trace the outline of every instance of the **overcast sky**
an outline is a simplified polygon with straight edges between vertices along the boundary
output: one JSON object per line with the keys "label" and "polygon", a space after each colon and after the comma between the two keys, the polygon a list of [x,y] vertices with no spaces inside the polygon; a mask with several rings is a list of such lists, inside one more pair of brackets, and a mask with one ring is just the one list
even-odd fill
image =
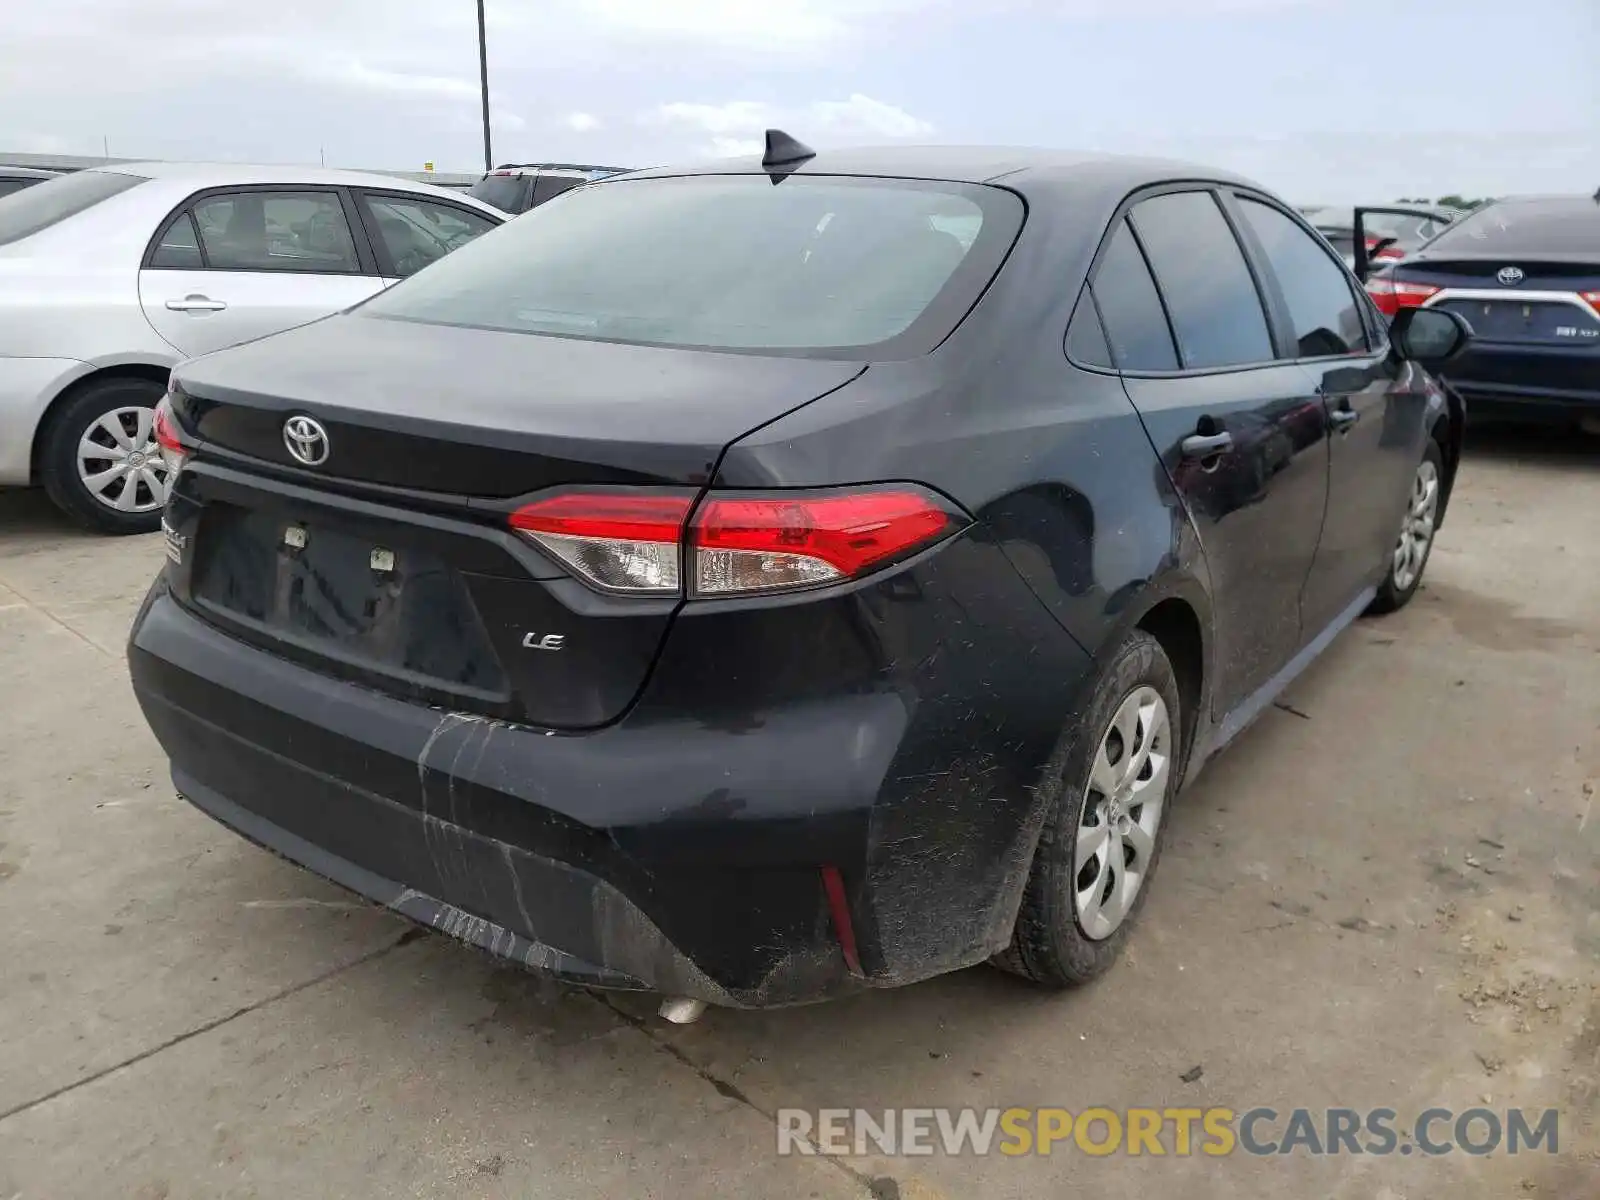
{"label": "overcast sky", "polygon": [[[745,151],[773,123],[818,146],[891,141],[990,142],[1170,154],[1235,167],[1302,202],[1600,188],[1600,0],[489,0],[489,55],[496,159],[570,159],[634,167]],[[302,162],[397,169],[475,170],[481,163],[474,0],[11,0],[0,27],[0,149],[126,156]]]}

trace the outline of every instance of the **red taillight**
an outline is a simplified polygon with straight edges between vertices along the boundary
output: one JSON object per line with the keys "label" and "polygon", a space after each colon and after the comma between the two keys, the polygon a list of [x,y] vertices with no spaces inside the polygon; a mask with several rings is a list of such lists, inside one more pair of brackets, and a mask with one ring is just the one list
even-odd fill
{"label": "red taillight", "polygon": [[[681,594],[685,583],[695,596],[722,596],[787,590],[850,579],[927,546],[955,529],[957,519],[943,502],[917,488],[902,486],[844,492],[747,495],[711,493],[684,528],[694,497],[690,493],[574,492],[547,497],[516,511],[510,525],[557,557],[587,582],[606,591],[645,595]],[[680,560],[688,564],[688,581],[681,579]]]}
{"label": "red taillight", "polygon": [[1372,257],[1372,262],[1392,262],[1401,260],[1406,257],[1405,252],[1397,246],[1390,246],[1376,252]]}
{"label": "red taillight", "polygon": [[695,549],[694,588],[699,594],[720,594],[767,590],[830,582],[858,575],[885,560],[898,557],[941,536],[951,527],[951,514],[920,491],[889,489],[855,493],[788,498],[783,496],[723,497],[711,494],[696,514],[691,535]]}
{"label": "red taillight", "polygon": [[169,396],[164,396],[155,409],[152,424],[151,434],[171,475],[175,476],[182,468],[188,456],[188,449],[183,441],[174,415]]}
{"label": "red taillight", "polygon": [[694,500],[693,494],[678,493],[576,492],[553,495],[517,510],[510,517],[510,525],[540,545],[589,582],[606,591],[639,594],[675,595],[682,591],[679,566],[682,528]]}
{"label": "red taillight", "polygon": [[1398,281],[1384,274],[1368,279],[1366,288],[1380,311],[1392,317],[1401,309],[1420,307],[1440,291],[1440,287]]}
{"label": "red taillight", "polygon": [[1600,291],[1586,291],[1579,294],[1581,298],[1586,302],[1600,314]]}

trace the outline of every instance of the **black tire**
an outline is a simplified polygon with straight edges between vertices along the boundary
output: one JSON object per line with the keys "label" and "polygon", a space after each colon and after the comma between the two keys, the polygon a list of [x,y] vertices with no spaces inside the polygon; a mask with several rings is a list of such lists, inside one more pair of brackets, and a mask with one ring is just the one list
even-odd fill
{"label": "black tire", "polygon": [[[1148,895],[1159,859],[1179,774],[1186,760],[1180,694],[1172,664],[1158,641],[1143,631],[1133,631],[1111,657],[1095,683],[1083,715],[1066,731],[1042,783],[1049,805],[1009,947],[991,961],[998,967],[1047,987],[1062,988],[1083,984],[1102,974],[1117,960]],[[1169,721],[1168,768],[1162,796],[1162,814],[1139,889],[1125,917],[1109,936],[1092,939],[1081,925],[1075,900],[1075,846],[1089,787],[1091,762],[1123,701],[1143,686],[1155,690],[1166,704]]]}
{"label": "black tire", "polygon": [[[1397,610],[1408,604],[1420,587],[1435,539],[1431,534],[1414,573],[1404,585],[1398,578],[1401,563],[1397,559],[1398,540],[1387,556],[1384,575],[1376,596],[1366,611],[1367,615],[1383,615]],[[1417,470],[1420,474],[1430,464],[1436,481],[1436,493],[1440,493],[1444,478],[1443,457],[1438,443],[1430,436]],[[1408,488],[1405,513],[1402,522],[1410,520],[1412,500],[1416,484],[1414,476],[1412,487]],[[1437,525],[1437,498],[1433,518],[1435,529]]]}
{"label": "black tire", "polygon": [[78,472],[77,449],[86,432],[98,419],[120,408],[139,407],[154,409],[166,390],[161,384],[141,378],[119,378],[90,382],[52,411],[40,438],[39,461],[40,481],[52,502],[78,524],[98,532],[116,535],[148,533],[160,528],[161,508],[143,512],[121,512],[98,500],[84,484]]}

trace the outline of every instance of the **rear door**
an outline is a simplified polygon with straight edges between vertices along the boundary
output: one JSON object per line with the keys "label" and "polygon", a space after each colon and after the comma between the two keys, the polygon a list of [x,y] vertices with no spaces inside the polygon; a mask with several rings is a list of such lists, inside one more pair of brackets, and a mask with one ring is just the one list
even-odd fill
{"label": "rear door", "polygon": [[1400,384],[1383,340],[1370,335],[1367,306],[1353,277],[1308,229],[1267,198],[1236,191],[1230,200],[1287,343],[1322,401],[1331,430],[1328,508],[1314,563],[1302,600],[1302,642],[1311,640],[1344,611],[1381,570],[1394,543],[1405,498],[1426,436],[1422,413],[1427,397]]}
{"label": "rear door", "polygon": [[252,187],[209,190],[195,195],[166,221],[146,254],[139,281],[142,308],[157,333],[188,357],[196,356],[316,320],[366,299],[384,286],[364,233],[351,218],[354,203],[339,189],[302,187]]}
{"label": "rear door", "polygon": [[1288,661],[1300,643],[1299,595],[1313,560],[1327,494],[1327,445],[1324,413],[1303,369],[1279,358],[1260,290],[1217,196],[1210,190],[1178,190],[1143,198],[1119,221],[1101,252],[1092,284],[1115,366],[1199,532],[1211,577],[1217,628],[1215,711],[1220,717],[1262,686]]}

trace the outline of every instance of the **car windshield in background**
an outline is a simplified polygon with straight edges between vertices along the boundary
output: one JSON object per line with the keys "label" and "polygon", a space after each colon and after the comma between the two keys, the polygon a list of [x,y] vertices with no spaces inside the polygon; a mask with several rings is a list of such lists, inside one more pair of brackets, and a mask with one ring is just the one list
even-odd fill
{"label": "car windshield in background", "polygon": [[885,357],[924,354],[948,335],[992,277],[1020,228],[1024,207],[1014,193],[980,185],[793,175],[778,183],[763,174],[629,180],[589,187],[506,225],[361,306],[362,315],[462,326],[663,346],[843,357],[870,349]]}
{"label": "car windshield in background", "polygon": [[1600,203],[1589,197],[1557,197],[1545,199],[1514,200],[1491,203],[1450,226],[1428,246],[1428,254],[1481,252],[1528,257],[1544,254],[1591,254],[1600,259]]}
{"label": "car windshield in background", "polygon": [[47,228],[90,207],[146,181],[143,177],[101,170],[88,170],[65,175],[24,189],[0,200],[0,245],[17,241]]}

